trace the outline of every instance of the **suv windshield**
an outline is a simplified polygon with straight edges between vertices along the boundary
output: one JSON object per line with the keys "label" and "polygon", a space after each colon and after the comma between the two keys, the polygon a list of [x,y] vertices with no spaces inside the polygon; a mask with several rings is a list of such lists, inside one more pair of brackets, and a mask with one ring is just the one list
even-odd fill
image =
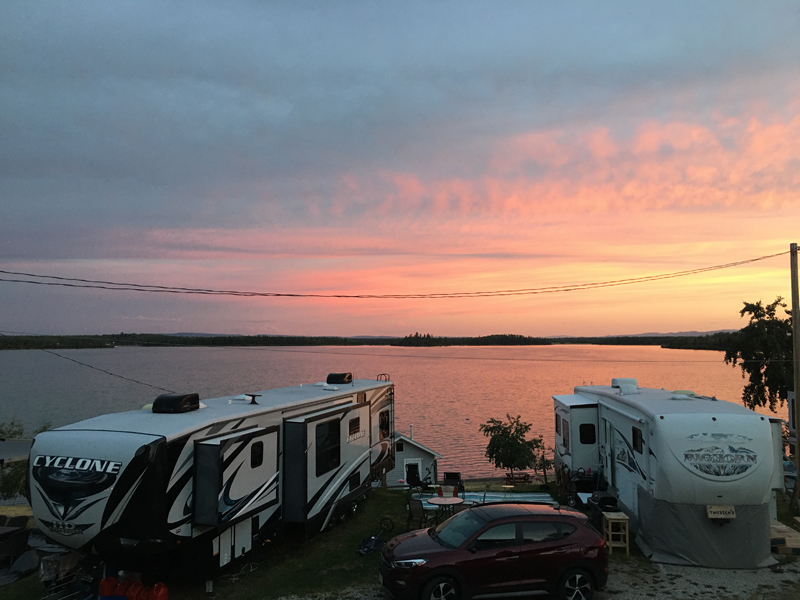
{"label": "suv windshield", "polygon": [[457,548],[487,523],[475,512],[471,510],[466,510],[455,515],[449,519],[437,526],[435,530],[435,538],[446,546],[453,548]]}

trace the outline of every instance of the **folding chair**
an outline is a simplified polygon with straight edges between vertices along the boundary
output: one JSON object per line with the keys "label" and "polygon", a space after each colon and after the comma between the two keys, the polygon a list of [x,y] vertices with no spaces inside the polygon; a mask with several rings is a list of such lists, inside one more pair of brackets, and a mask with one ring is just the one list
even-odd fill
{"label": "folding chair", "polygon": [[415,529],[420,529],[430,525],[434,525],[438,524],[438,517],[436,513],[425,510],[423,503],[420,499],[414,498],[408,498],[408,506],[409,510],[407,522],[407,529],[411,529],[413,524]]}

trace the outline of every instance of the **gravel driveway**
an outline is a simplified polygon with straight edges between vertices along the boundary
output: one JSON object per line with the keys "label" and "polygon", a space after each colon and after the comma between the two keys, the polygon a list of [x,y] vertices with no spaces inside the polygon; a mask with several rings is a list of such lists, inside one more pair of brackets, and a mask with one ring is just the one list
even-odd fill
{"label": "gravel driveway", "polygon": [[715,569],[669,565],[654,563],[642,557],[625,557],[611,561],[609,581],[604,590],[596,595],[597,600],[651,600],[655,598],[667,600],[695,600],[701,598],[717,600],[779,600],[800,599],[800,564],[795,557],[781,556],[781,564],[765,569]]}
{"label": "gravel driveway", "polygon": [[[781,557],[782,563],[771,568],[728,570],[676,566],[653,563],[642,557],[631,556],[612,559],[608,584],[603,591],[596,594],[596,600],[696,600],[700,599],[721,600],[800,600],[800,562],[794,557]],[[345,589],[333,594],[319,594],[308,596],[288,596],[280,600],[387,600],[378,584],[372,586]]]}

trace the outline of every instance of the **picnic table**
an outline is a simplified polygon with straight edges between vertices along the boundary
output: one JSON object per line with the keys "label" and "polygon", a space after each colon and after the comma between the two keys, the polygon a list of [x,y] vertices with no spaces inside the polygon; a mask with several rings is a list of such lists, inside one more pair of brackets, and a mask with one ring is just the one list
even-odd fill
{"label": "picnic table", "polygon": [[515,485],[519,483],[524,484],[530,483],[530,475],[525,472],[517,472],[515,473],[506,473],[505,478],[507,484],[511,485]]}

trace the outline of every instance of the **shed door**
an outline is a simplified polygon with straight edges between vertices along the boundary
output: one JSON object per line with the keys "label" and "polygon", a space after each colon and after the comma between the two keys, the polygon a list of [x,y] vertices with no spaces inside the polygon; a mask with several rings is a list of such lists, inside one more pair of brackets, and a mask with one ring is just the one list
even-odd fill
{"label": "shed door", "polygon": [[417,458],[415,459],[404,459],[404,478],[407,483],[409,480],[409,474],[414,471],[416,475],[421,481],[422,477],[422,458]]}

